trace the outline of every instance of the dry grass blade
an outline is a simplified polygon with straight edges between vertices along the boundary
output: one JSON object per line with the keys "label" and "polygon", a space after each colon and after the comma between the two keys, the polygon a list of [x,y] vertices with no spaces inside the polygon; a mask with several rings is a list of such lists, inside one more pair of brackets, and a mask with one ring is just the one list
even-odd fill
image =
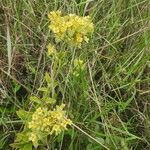
{"label": "dry grass blade", "polygon": [[8,61],[8,75],[10,75],[11,68],[12,54],[11,42],[10,31],[8,21],[7,16],[5,17],[7,29],[7,47]]}

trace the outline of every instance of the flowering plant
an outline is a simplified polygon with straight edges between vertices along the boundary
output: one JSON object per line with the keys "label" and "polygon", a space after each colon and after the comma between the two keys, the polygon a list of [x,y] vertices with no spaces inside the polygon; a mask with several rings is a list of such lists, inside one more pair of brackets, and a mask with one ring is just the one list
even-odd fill
{"label": "flowering plant", "polygon": [[63,17],[61,11],[51,11],[48,16],[50,21],[50,23],[49,27],[55,35],[57,41],[63,41],[73,46],[81,47],[81,45],[84,41],[86,42],[90,41],[89,40],[88,36],[92,34],[94,29],[94,26],[89,16],[81,17],[74,14],[71,14],[64,16]]}
{"label": "flowering plant", "polygon": [[[37,89],[42,92],[42,96],[38,97],[39,96],[30,96],[30,100],[32,103],[31,108],[27,111],[22,109],[17,112],[18,117],[21,119],[24,125],[23,131],[20,133],[18,133],[15,142],[11,146],[15,148],[19,148],[21,150],[32,150],[32,144],[36,148],[41,144],[43,144],[49,136],[55,135],[59,134],[65,130],[67,130],[67,126],[73,124],[71,120],[67,118],[66,112],[64,109],[65,105],[63,103],[60,105],[56,105],[56,98],[53,97],[55,91],[51,92],[55,87],[57,85],[56,81],[52,81],[52,80],[48,73],[45,74],[45,80],[48,86]],[[49,27],[55,35],[56,41],[62,41],[72,46],[80,48],[83,42],[88,42],[89,38],[87,37],[92,34],[94,29],[93,24],[89,16],[84,17],[80,17],[74,14],[70,14],[62,17],[62,13],[59,11],[49,13],[48,18],[49,16],[50,23]],[[86,89],[86,83],[84,77],[85,69],[85,64],[83,60],[79,59],[75,59],[74,61],[72,73],[76,83],[78,84],[83,79],[84,79],[81,88]],[[59,53],[57,53],[56,48],[53,44],[48,44],[47,48],[48,50],[47,54],[52,60],[54,64],[59,58]],[[52,97],[49,96],[52,95]],[[87,94],[82,94],[85,95]]]}
{"label": "flowering plant", "polygon": [[50,84],[51,80],[49,75],[47,72],[45,75],[45,79],[47,82],[48,87],[43,87],[39,89],[43,94],[42,98],[37,97],[35,96],[31,96],[30,99],[33,102],[35,109],[27,111],[23,110],[19,110],[16,114],[20,117],[24,124],[24,130],[20,133],[18,133],[15,141],[12,145],[13,147],[21,149],[26,149],[24,148],[28,147],[28,150],[32,149],[32,145],[34,145],[34,147],[38,147],[39,143],[44,142],[48,136],[49,135],[53,135],[51,134],[57,135],[64,131],[65,130],[67,130],[67,125],[71,125],[72,123],[72,121],[67,118],[65,109],[64,111],[65,104],[57,105],[55,107],[55,104],[56,100],[48,96],[49,94]]}

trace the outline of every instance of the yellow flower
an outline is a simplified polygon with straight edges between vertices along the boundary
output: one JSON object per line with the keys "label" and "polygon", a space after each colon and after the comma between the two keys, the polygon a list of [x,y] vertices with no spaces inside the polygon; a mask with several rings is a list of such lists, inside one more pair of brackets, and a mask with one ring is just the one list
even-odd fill
{"label": "yellow flower", "polygon": [[59,105],[61,106],[56,106],[56,108],[52,110],[48,110],[47,108],[43,108],[41,107],[37,108],[35,112],[34,112],[32,116],[32,120],[28,123],[28,127],[31,131],[31,136],[30,134],[29,140],[33,142],[34,143],[38,142],[39,139],[40,141],[38,134],[41,132],[43,132],[47,134],[47,135],[55,133],[54,134],[56,135],[67,129],[67,125],[71,125],[72,123],[72,121],[66,117],[66,111],[63,110],[65,106],[64,104]]}
{"label": "yellow flower", "polygon": [[54,33],[59,33],[59,31],[60,31],[58,27],[54,27],[52,28]]}
{"label": "yellow flower", "polygon": [[37,140],[37,138],[36,134],[32,133],[31,133],[29,137],[29,140],[33,142],[34,144]]}
{"label": "yellow flower", "polygon": [[31,123],[30,121],[28,125],[29,129],[33,128],[32,129],[36,128],[36,126],[34,122],[35,121],[31,121]]}
{"label": "yellow flower", "polygon": [[54,109],[53,111],[51,115],[52,115],[52,119],[53,118],[56,120],[55,125],[56,125],[52,131],[56,133],[54,134],[57,134],[61,132],[62,131],[67,129],[67,125],[71,125],[72,123],[72,121],[71,120],[66,118],[66,111],[65,111],[62,109],[66,106],[63,104],[61,105],[56,107],[55,111]]}
{"label": "yellow flower", "polygon": [[72,21],[68,21],[67,23],[66,21],[66,27],[69,28],[73,25],[73,22]]}
{"label": "yellow flower", "polygon": [[47,47],[48,51],[48,56],[50,56],[56,53],[56,51],[55,47],[51,44],[49,43]]}
{"label": "yellow flower", "polygon": [[39,115],[43,114],[43,111],[41,107],[40,107],[36,110]]}
{"label": "yellow flower", "polygon": [[55,133],[55,135],[58,135],[61,131],[60,125],[55,124],[52,128],[51,134]]}
{"label": "yellow flower", "polygon": [[49,13],[48,16],[49,19],[55,18],[61,16],[61,11],[53,11]]}
{"label": "yellow flower", "polygon": [[63,41],[74,46],[82,47],[81,46],[81,45],[84,41],[87,42],[88,42],[89,38],[87,37],[92,34],[94,30],[94,26],[89,16],[83,17],[78,16],[74,14],[71,14],[64,16],[63,17],[60,11],[53,12],[55,11],[51,12],[50,12],[48,16],[50,21],[50,25],[49,26],[50,30],[54,33],[57,40]]}
{"label": "yellow flower", "polygon": [[81,43],[82,43],[83,39],[81,34],[77,33],[76,36],[76,42]]}

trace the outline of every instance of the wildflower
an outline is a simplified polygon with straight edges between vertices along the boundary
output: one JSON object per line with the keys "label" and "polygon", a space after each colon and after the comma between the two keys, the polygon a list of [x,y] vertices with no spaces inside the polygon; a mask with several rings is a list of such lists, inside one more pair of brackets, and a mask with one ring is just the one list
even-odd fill
{"label": "wildflower", "polygon": [[51,44],[49,43],[47,47],[48,51],[48,56],[50,56],[56,53],[56,51],[55,47]]}
{"label": "wildflower", "polygon": [[78,33],[77,35],[76,33],[76,40],[79,44],[80,43],[84,40],[83,39],[82,35]]}
{"label": "wildflower", "polygon": [[31,133],[29,137],[29,140],[33,142],[36,142],[37,140],[37,136],[33,133]]}
{"label": "wildflower", "polygon": [[87,42],[88,42],[89,38],[87,37],[92,34],[94,29],[94,26],[89,16],[83,17],[78,16],[74,14],[70,14],[65,16],[62,16],[62,13],[59,11],[53,12],[55,11],[51,12],[50,12],[48,16],[50,21],[50,23],[49,27],[51,31],[55,34],[56,40],[61,41],[65,41],[65,42],[74,46],[82,47],[81,46],[81,45],[84,41]]}
{"label": "wildflower", "polygon": [[44,133],[48,135],[55,133],[53,134],[57,135],[63,131],[67,129],[67,125],[71,125],[72,123],[72,121],[66,117],[66,111],[63,110],[65,106],[63,103],[62,105],[58,106],[53,110],[49,110],[46,108],[42,108],[40,107],[34,112],[32,116],[32,120],[28,123],[28,127],[31,131],[32,133],[30,137],[29,136],[29,140],[33,142],[34,143],[38,142],[38,140],[41,140],[38,135],[41,133]]}
{"label": "wildflower", "polygon": [[59,11],[53,11],[48,14],[49,19],[50,18],[54,18],[53,19],[61,16],[61,11],[57,10]]}
{"label": "wildflower", "polygon": [[56,106],[56,110],[55,108],[52,112],[51,110],[51,115],[53,119],[51,120],[54,120],[53,124],[54,124],[52,128],[51,134],[54,133],[57,135],[58,134],[62,131],[67,129],[67,125],[71,125],[72,123],[72,121],[71,120],[66,118],[66,111],[65,111],[62,109],[66,106],[63,104],[59,106]]}
{"label": "wildflower", "polygon": [[32,141],[33,144],[36,148],[38,145],[38,138],[36,134],[35,133],[31,133],[30,135],[29,133],[29,141]]}

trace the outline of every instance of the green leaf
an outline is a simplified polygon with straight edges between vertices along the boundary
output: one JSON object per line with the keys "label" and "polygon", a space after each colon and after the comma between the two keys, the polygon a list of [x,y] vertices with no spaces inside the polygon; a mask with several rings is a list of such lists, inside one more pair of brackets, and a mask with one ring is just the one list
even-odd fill
{"label": "green leaf", "polygon": [[17,92],[21,87],[21,85],[19,85],[16,81],[13,81],[13,86],[14,88],[13,89],[16,94]]}
{"label": "green leaf", "polygon": [[21,85],[16,85],[14,89],[15,91],[16,94],[17,92],[21,87]]}
{"label": "green leaf", "polygon": [[39,91],[46,92],[48,91],[48,88],[46,87],[42,87],[38,89]]}
{"label": "green leaf", "polygon": [[32,144],[30,143],[28,143],[24,145],[23,150],[32,150]]}
{"label": "green leaf", "polygon": [[23,109],[19,109],[21,110],[17,111],[17,114],[19,118],[23,121],[26,121],[30,119],[32,115],[32,113],[24,110]]}
{"label": "green leaf", "polygon": [[31,142],[29,140],[28,134],[29,136],[28,132],[29,134],[29,130],[24,130],[23,132],[19,133],[17,133],[16,138],[14,142],[15,143],[10,144],[11,147],[16,148],[20,150],[25,150],[23,149],[27,150],[27,147],[29,150],[33,150],[31,149],[32,147],[30,149],[30,144],[32,146]]}
{"label": "green leaf", "polygon": [[15,143],[10,144],[11,147],[16,148],[20,150],[32,150],[32,144],[28,142],[23,142],[19,141],[21,142]]}
{"label": "green leaf", "polygon": [[21,133],[17,133],[16,140],[14,141],[20,142],[18,143],[23,144],[27,142],[28,142],[28,131],[26,130],[22,131]]}
{"label": "green leaf", "polygon": [[50,76],[46,71],[45,75],[45,79],[48,84],[52,83],[51,82],[51,77]]}
{"label": "green leaf", "polygon": [[41,104],[41,100],[37,97],[35,96],[31,96],[30,99],[31,101],[36,103]]}
{"label": "green leaf", "polygon": [[47,104],[55,104],[56,100],[52,98],[46,97],[47,98],[43,98],[43,101]]}

